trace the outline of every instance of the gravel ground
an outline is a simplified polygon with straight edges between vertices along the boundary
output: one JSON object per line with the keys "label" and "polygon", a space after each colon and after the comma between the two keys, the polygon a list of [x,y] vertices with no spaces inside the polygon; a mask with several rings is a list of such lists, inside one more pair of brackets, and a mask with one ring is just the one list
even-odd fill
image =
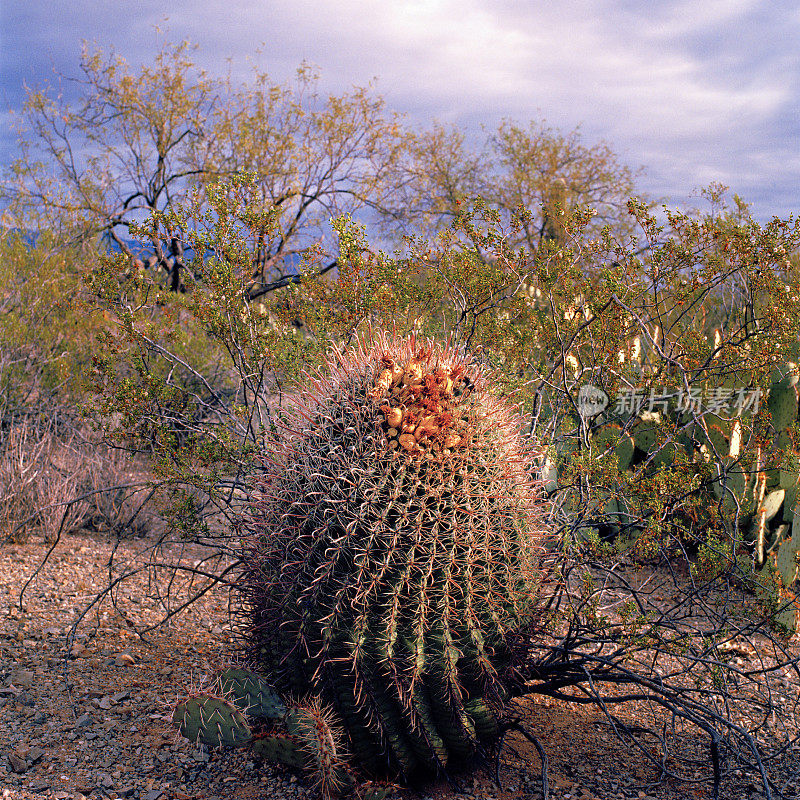
{"label": "gravel ground", "polygon": [[[67,632],[77,615],[106,583],[111,545],[96,537],[72,535],[62,541],[26,591],[22,612],[16,604],[22,585],[32,576],[48,548],[39,541],[0,548],[0,798],[133,798],[137,800],[256,798],[314,798],[316,793],[288,770],[251,761],[246,752],[208,753],[177,737],[170,723],[171,709],[178,698],[228,657],[231,642],[225,592],[211,592],[143,642],[130,625],[156,622],[159,594],[143,573],[122,584],[117,611],[109,602],[92,609],[67,655]],[[616,738],[598,711],[540,699],[526,703],[526,723],[542,741],[550,760],[551,797],[557,800],[685,800],[710,796],[710,774],[698,773],[698,785],[653,785],[655,773],[643,759]],[[483,769],[463,777],[458,788],[442,782],[426,785],[416,792],[398,787],[394,797],[421,800],[541,798],[538,754],[521,736],[509,735],[500,760],[501,789]],[[800,753],[796,747],[777,768],[775,779],[800,799]],[[763,797],[752,778],[733,770],[720,797],[733,800]],[[191,565],[204,555],[197,547],[164,554]],[[134,559],[147,543],[124,541],[116,555]],[[644,710],[627,709],[629,722]]]}

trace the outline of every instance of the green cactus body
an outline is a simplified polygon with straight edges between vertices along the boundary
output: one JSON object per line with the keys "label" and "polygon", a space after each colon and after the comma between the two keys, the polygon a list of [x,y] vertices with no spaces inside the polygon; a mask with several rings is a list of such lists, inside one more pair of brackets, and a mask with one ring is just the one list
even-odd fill
{"label": "green cactus body", "polygon": [[788,469],[780,468],[779,473],[778,486],[785,491],[786,491],[796,486],[798,479],[798,473],[796,469]]}
{"label": "green cactus body", "polygon": [[620,529],[619,524],[619,506],[615,497],[611,497],[601,509],[603,520],[606,525],[613,534],[618,534]]}
{"label": "green cactus body", "polygon": [[629,469],[633,462],[636,446],[633,438],[630,434],[622,433],[617,442],[615,449],[618,459],[618,466],[621,471]]}
{"label": "green cactus body", "polygon": [[347,769],[341,734],[337,728],[337,723],[330,711],[324,710],[318,699],[304,704],[296,704],[287,709],[283,722],[290,741],[298,743],[300,749],[299,758],[323,797],[338,793],[352,782]]}
{"label": "green cactus body", "polygon": [[775,621],[783,628],[790,632],[796,632],[798,625],[798,618],[800,618],[800,598],[795,592],[796,584],[800,562],[800,518],[795,509],[791,538],[780,542],[771,555],[772,566],[777,572],[781,585],[778,591],[778,610],[775,616]]}
{"label": "green cactus body", "polygon": [[358,795],[359,800],[383,800],[396,791],[397,787],[391,784],[383,784],[379,782],[368,781],[359,786]]}
{"label": "green cactus body", "polygon": [[622,433],[622,428],[619,424],[611,422],[604,425],[597,430],[592,436],[592,442],[593,448],[598,454],[603,453],[615,447]]}
{"label": "green cactus body", "polygon": [[783,364],[777,365],[773,368],[771,379],[771,390],[782,390],[797,386],[800,377],[800,373],[796,364],[792,362],[787,362]]}
{"label": "green cactus body", "polygon": [[504,402],[492,396],[482,371],[448,350],[380,336],[374,347],[361,343],[337,356],[298,404],[285,436],[265,461],[264,501],[257,502],[243,524],[251,533],[245,559],[245,591],[250,611],[250,661],[285,693],[318,694],[337,711],[354,759],[369,771],[394,770],[409,778],[473,759],[498,728],[505,695],[501,673],[507,661],[506,634],[534,619],[544,530],[540,521],[541,487],[529,477],[530,455],[519,440],[520,420]]}
{"label": "green cactus body", "polygon": [[270,734],[256,739],[252,743],[252,752],[257,756],[269,762],[282,764],[297,769],[308,769],[308,757],[301,742],[287,734]]}
{"label": "green cactus body", "polygon": [[800,521],[796,513],[792,527],[792,536],[787,540],[782,542],[777,551],[775,563],[779,575],[783,584],[787,588],[792,587],[798,576],[798,561],[797,557],[800,552]]}
{"label": "green cactus body", "polygon": [[780,388],[773,386],[769,392],[768,405],[772,425],[776,431],[783,431],[796,422],[798,415],[798,389],[794,386]]}
{"label": "green cactus body", "polygon": [[742,468],[737,459],[726,455],[721,458],[717,468],[717,477],[713,484],[713,491],[718,500],[722,500],[727,508],[732,510],[738,506],[740,513],[746,514],[750,511],[747,494],[748,476]]}
{"label": "green cactus body", "polygon": [[649,462],[649,466],[651,470],[657,470],[663,467],[670,467],[673,463],[677,454],[677,447],[675,443],[671,442],[667,442],[655,452]]}
{"label": "green cactus body", "polygon": [[476,733],[479,737],[490,741],[495,739],[499,734],[499,727],[497,717],[479,697],[470,701],[465,704],[465,709],[473,723]]}
{"label": "green cactus body", "polygon": [[249,744],[254,755],[272,762],[303,770],[318,788],[322,797],[327,798],[352,785],[341,735],[331,711],[323,708],[318,698],[306,703],[284,704],[260,676],[242,669],[225,669],[217,677],[217,682],[254,720],[269,723],[267,733],[255,736],[242,712],[234,704],[220,698],[208,695],[194,697],[178,704],[173,712],[173,722],[178,725],[181,734],[192,741],[211,747],[232,747]]}
{"label": "green cactus body", "polygon": [[622,471],[628,469],[633,461],[636,447],[634,437],[624,431],[621,425],[617,423],[609,423],[599,428],[592,436],[592,446],[598,453],[602,453],[613,448],[617,457],[618,468]]}
{"label": "green cactus body", "polygon": [[216,678],[221,693],[228,698],[242,711],[252,718],[276,721],[283,719],[286,713],[286,706],[274,690],[262,677],[247,670],[230,668],[220,671]]}
{"label": "green cactus body", "polygon": [[727,456],[729,452],[729,441],[722,427],[717,424],[709,424],[703,434],[704,444],[709,451],[711,456],[716,458]]}
{"label": "green cactus body", "polygon": [[173,722],[179,726],[180,734],[194,742],[199,742],[211,747],[232,747],[247,743],[251,738],[252,732],[243,714],[233,705],[222,699],[208,696],[189,699],[177,705],[173,714]]}
{"label": "green cactus body", "polygon": [[650,453],[654,448],[658,438],[658,420],[649,418],[637,421],[633,428],[633,437],[636,447],[644,453]]}
{"label": "green cactus body", "polygon": [[787,523],[793,523],[794,511],[797,501],[797,493],[798,485],[796,481],[795,484],[787,488],[784,500],[782,512],[783,514],[783,521]]}

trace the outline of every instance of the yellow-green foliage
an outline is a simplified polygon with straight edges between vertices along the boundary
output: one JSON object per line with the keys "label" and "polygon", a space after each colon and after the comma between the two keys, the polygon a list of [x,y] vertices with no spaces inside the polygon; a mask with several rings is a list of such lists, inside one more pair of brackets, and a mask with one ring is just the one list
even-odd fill
{"label": "yellow-green foliage", "polygon": [[96,335],[105,327],[100,313],[86,314],[75,298],[82,286],[76,248],[56,247],[52,237],[40,236],[34,247],[20,232],[8,231],[0,236],[0,418],[52,411],[54,406],[74,405],[81,400],[83,373],[91,360]]}

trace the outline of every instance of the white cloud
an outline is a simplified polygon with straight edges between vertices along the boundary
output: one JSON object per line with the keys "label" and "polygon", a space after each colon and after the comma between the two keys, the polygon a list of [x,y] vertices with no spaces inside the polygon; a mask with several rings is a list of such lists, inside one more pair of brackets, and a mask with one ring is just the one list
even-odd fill
{"label": "white cloud", "polygon": [[[296,32],[281,47],[281,61],[293,50],[296,59],[319,60],[327,81],[363,83],[379,75],[381,88],[408,107],[445,108],[456,106],[468,114],[480,107],[488,114],[527,115],[551,108],[578,121],[605,119],[617,134],[621,124],[654,128],[652,132],[682,137],[725,130],[735,121],[761,118],[774,112],[788,98],[788,88],[777,80],[765,85],[762,77],[742,83],[713,77],[702,60],[687,52],[672,35],[652,36],[653,22],[614,13],[614,3],[563,3],[512,15],[491,11],[490,3],[446,0],[384,4],[363,0],[349,0],[331,4],[276,2],[269,5],[281,31]],[[741,0],[703,4],[698,25],[710,25],[744,12],[755,4]],[[669,16],[685,27],[691,15],[687,3],[673,3]],[[271,48],[267,47],[264,54],[269,66]]]}

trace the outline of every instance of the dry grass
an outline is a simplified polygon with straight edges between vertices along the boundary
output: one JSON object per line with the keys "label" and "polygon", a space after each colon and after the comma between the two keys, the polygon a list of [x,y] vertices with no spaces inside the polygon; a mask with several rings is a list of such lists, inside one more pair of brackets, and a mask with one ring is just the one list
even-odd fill
{"label": "dry grass", "polygon": [[142,507],[147,476],[123,453],[95,444],[79,429],[56,421],[26,418],[0,431],[0,542],[24,543],[32,534],[42,536],[46,542],[54,542],[60,531],[69,532],[84,529],[127,535],[141,534],[155,522],[154,511]]}

